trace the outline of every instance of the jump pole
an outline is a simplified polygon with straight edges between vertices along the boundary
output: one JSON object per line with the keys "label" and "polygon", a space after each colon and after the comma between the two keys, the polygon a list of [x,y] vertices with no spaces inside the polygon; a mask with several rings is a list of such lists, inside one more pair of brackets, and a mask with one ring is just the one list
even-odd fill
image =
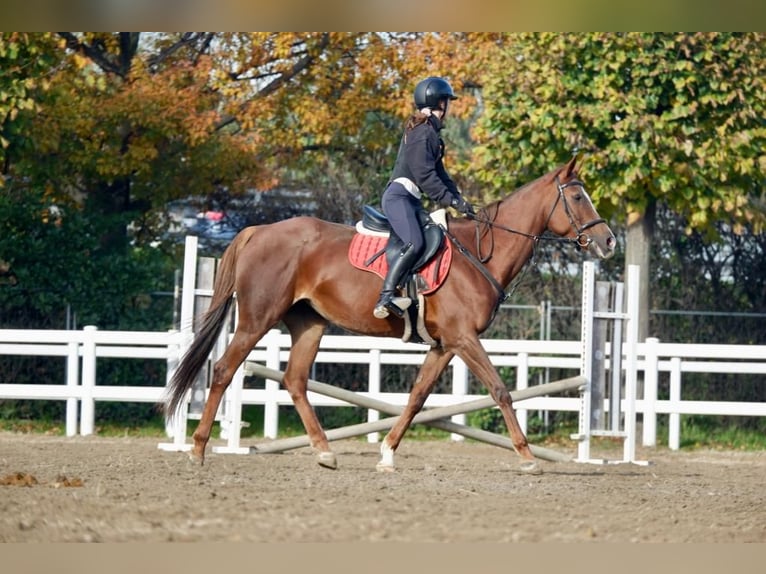
{"label": "jump pole", "polygon": [[[424,424],[494,445],[513,450],[513,444],[509,438],[482,430],[444,420],[454,415],[466,413],[496,406],[493,398],[488,397],[449,406],[425,410],[417,414],[413,420],[413,424]],[[404,408],[392,404],[313,380],[309,380],[307,386],[310,391],[332,397],[362,407],[376,410],[393,415],[401,414]],[[513,402],[519,402],[532,397],[559,393],[568,390],[581,388],[587,380],[579,376],[510,392]],[[329,441],[339,440],[390,429],[398,419],[398,415],[389,418],[325,431]],[[281,439],[250,447],[250,453],[276,453],[311,445],[306,435]],[[284,373],[249,361],[244,368],[248,374],[261,376],[268,379],[282,381]],[[533,454],[542,459],[557,462],[572,461],[572,457],[541,447],[530,445]]]}

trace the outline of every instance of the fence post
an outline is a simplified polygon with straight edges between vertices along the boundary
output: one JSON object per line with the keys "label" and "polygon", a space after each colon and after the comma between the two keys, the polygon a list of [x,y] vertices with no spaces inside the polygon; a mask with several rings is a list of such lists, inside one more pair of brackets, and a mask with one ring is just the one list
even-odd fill
{"label": "fence post", "polygon": [[581,355],[581,376],[585,378],[585,384],[581,396],[581,404],[579,414],[578,434],[574,435],[578,441],[578,455],[576,460],[583,462],[590,462],[591,410],[591,394],[593,374],[592,364],[593,342],[593,324],[595,279],[594,278],[594,264],[590,260],[583,263],[582,296],[581,341],[582,348]]}
{"label": "fence post", "polygon": [[669,428],[669,448],[677,451],[680,447],[680,415],[677,410],[681,399],[681,360],[678,356],[670,359],[670,386],[669,397],[670,401]]}
{"label": "fence post", "polygon": [[[529,368],[529,353],[518,353],[518,365],[516,371],[516,390],[522,390],[528,388]],[[527,434],[528,422],[528,409],[524,408],[517,408],[516,411],[517,415],[517,419],[524,433]]]}
{"label": "fence post", "polygon": [[627,300],[627,311],[629,318],[627,325],[625,351],[626,363],[624,425],[626,436],[624,443],[624,461],[635,462],[636,422],[636,410],[637,364],[637,353],[639,310],[639,298],[638,293],[639,289],[640,265],[628,265],[627,276],[628,283]]}
{"label": "fence post", "polygon": [[[266,379],[265,384],[266,395],[266,400],[264,404],[264,438],[276,438],[278,433],[278,399],[277,394],[279,390],[279,382],[271,379]],[[266,346],[266,352],[267,356],[266,367],[276,370],[280,370],[280,356],[279,337],[281,333],[278,329],[272,329],[267,333]]]}
{"label": "fence post", "polygon": [[182,294],[180,320],[180,332],[193,332],[193,325],[196,282],[197,253],[198,247],[198,238],[195,236],[186,236],[185,243]]}
{"label": "fence post", "polygon": [[[79,352],[80,346],[79,342],[73,341],[68,344],[67,367],[67,386],[72,395],[79,394],[79,360]],[[66,436],[70,437],[77,435],[78,409],[78,400],[76,396],[70,396],[66,401]]]}
{"label": "fence post", "polygon": [[[166,432],[168,436],[173,438],[173,443],[176,447],[181,448],[186,444],[186,436],[188,417],[188,409],[185,399],[183,403],[174,416],[166,416]],[[168,353],[166,373],[166,389],[180,364],[181,354],[190,346],[192,334],[181,332],[176,332],[178,343],[168,347]]]}
{"label": "fence post", "polygon": [[[468,391],[468,370],[466,365],[463,360],[456,356],[452,361],[452,394],[457,396],[466,395]],[[466,424],[466,415],[464,413],[455,415],[450,418],[453,423],[464,425]],[[464,441],[465,436],[455,433],[451,433],[451,440],[456,441]]]}
{"label": "fence post", "polygon": [[250,447],[241,447],[240,445],[242,422],[242,398],[244,375],[244,364],[239,366],[234,375],[231,384],[226,392],[226,416],[222,417],[220,423],[222,431],[221,438],[227,439],[227,446],[214,446],[213,451],[218,453],[241,454],[250,454]]}
{"label": "fence post", "polygon": [[[188,412],[187,402],[185,398],[183,403],[176,412],[165,416],[165,427],[167,436],[174,440],[169,443],[161,443],[157,445],[159,449],[167,451],[187,451],[191,449],[191,445],[186,443]],[[170,341],[167,348],[166,369],[166,388],[167,388],[180,362],[182,356],[189,347],[193,335],[188,331],[177,331],[172,328],[169,332]]]}
{"label": "fence post", "polygon": [[[368,385],[368,390],[371,395],[376,395],[380,393],[381,373],[381,351],[378,349],[369,349],[369,356]],[[367,418],[368,422],[374,422],[379,420],[380,416],[379,411],[372,409],[368,409]],[[370,443],[377,443],[380,439],[379,432],[372,432],[367,434],[367,441]]]}
{"label": "fence post", "polygon": [[80,418],[80,434],[83,436],[92,435],[94,431],[95,407],[95,403],[93,397],[93,392],[96,382],[96,347],[95,338],[97,327],[90,325],[84,327],[83,332],[82,363],[82,392]]}
{"label": "fence post", "polygon": [[645,359],[643,409],[643,446],[656,447],[656,433],[657,425],[656,404],[658,393],[658,345],[660,341],[658,338],[652,337],[646,339],[645,350]]}

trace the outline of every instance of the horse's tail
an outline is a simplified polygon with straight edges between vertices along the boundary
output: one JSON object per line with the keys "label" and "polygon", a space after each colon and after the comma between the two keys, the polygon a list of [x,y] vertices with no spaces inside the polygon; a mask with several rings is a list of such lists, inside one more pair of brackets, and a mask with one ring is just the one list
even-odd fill
{"label": "horse's tail", "polygon": [[183,357],[166,389],[163,399],[163,410],[166,416],[173,416],[179,409],[187,392],[192,386],[198,374],[204,365],[226,321],[232,304],[235,287],[236,262],[240,250],[253,233],[243,231],[235,237],[224,253],[215,279],[213,296],[209,308],[201,319],[198,331],[190,347]]}

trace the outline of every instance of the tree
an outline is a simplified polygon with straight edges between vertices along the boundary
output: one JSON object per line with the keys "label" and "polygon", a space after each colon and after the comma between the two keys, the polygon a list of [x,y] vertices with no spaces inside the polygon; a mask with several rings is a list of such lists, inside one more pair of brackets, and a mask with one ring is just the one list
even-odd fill
{"label": "tree", "polygon": [[203,56],[207,37],[203,35],[184,35],[162,42],[158,39],[146,49],[141,45],[139,33],[85,34],[60,33],[60,48],[65,55],[64,65],[49,71],[51,88],[39,104],[39,111],[31,118],[28,139],[32,152],[21,155],[12,169],[37,185],[47,187],[59,201],[75,201],[87,212],[112,222],[101,238],[102,244],[123,252],[128,245],[127,225],[133,224],[139,242],[155,238],[158,211],[172,198],[198,193],[205,193],[219,185],[233,185],[245,173],[249,182],[258,182],[260,171],[250,154],[251,148],[241,137],[233,137],[225,130],[216,130],[218,97],[208,88],[209,60]]}
{"label": "tree", "polygon": [[90,219],[76,207],[52,204],[45,191],[11,180],[0,191],[0,257],[7,265],[6,273],[0,276],[0,328],[65,328],[67,307],[77,314],[78,324],[98,324],[101,328],[126,329],[167,329],[172,327],[170,305],[166,305],[161,311],[149,295],[152,291],[171,290],[173,268],[158,250],[136,247],[124,253],[116,253],[100,246],[99,237],[109,222]]}
{"label": "tree", "polygon": [[[114,221],[113,233],[102,240],[124,250],[129,222],[135,229],[133,240],[144,241],[154,238],[163,220],[156,216],[170,199],[192,195],[208,195],[223,188],[233,196],[245,190],[269,188],[297,173],[338,191],[347,190],[354,196],[375,194],[385,185],[398,141],[400,125],[410,107],[411,91],[415,78],[456,68],[460,35],[450,34],[291,33],[215,34],[67,33],[55,35],[62,64],[44,72],[52,88],[29,115],[26,150],[9,169],[50,187],[61,197],[76,197],[84,208]],[[454,107],[458,114],[470,108],[470,100]]]}
{"label": "tree", "polygon": [[[746,226],[760,234],[765,220],[763,174],[766,167],[764,115],[766,102],[766,46],[763,34],[705,33],[681,34],[657,33],[598,33],[590,34],[511,34],[486,52],[483,98],[487,108],[474,134],[479,144],[472,169],[475,177],[497,189],[517,185],[580,149],[589,155],[583,172],[599,210],[627,223],[626,264],[637,263],[642,266],[641,315],[647,321],[654,216],[659,202],[684,218],[686,234],[696,231],[713,237],[717,223],[724,222],[740,232]],[[646,321],[640,328],[641,339],[649,334]]]}
{"label": "tree", "polygon": [[[6,177],[12,157],[8,148],[18,139],[22,124],[18,114],[25,111],[35,111],[39,108],[34,94],[47,90],[49,83],[46,75],[57,63],[56,43],[50,34],[39,35],[14,32],[1,32],[0,37],[0,173]],[[0,188],[4,185],[5,177],[1,177]]]}

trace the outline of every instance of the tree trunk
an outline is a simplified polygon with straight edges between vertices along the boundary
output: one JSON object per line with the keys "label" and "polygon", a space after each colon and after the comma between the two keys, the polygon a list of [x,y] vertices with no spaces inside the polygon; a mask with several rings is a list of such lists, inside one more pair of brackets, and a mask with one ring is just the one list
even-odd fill
{"label": "tree trunk", "polygon": [[654,201],[650,201],[644,214],[631,214],[628,218],[625,258],[626,272],[628,265],[636,265],[640,266],[638,340],[643,341],[650,336],[650,319],[649,315],[650,305],[650,260],[656,213],[656,206]]}
{"label": "tree trunk", "polygon": [[121,253],[125,251],[128,245],[128,232],[127,228],[128,220],[125,214],[130,208],[130,180],[126,178],[120,178],[110,183],[102,182],[96,185],[88,195],[87,206],[92,213],[100,217],[106,218],[108,225],[99,238],[100,247],[111,253]]}

